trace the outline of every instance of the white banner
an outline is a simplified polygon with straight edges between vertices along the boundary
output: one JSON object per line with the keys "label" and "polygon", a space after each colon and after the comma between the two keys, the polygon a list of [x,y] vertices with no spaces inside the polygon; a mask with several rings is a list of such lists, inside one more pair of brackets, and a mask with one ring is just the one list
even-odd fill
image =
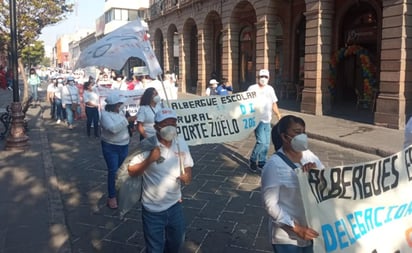
{"label": "white banner", "polygon": [[163,72],[151,47],[150,41],[147,33],[149,29],[146,22],[140,19],[137,19],[126,24],[116,29],[82,51],[76,63],[75,69],[91,66],[103,66],[117,70],[122,69],[126,62],[131,57],[136,57],[145,62],[151,77],[155,78]]}
{"label": "white banner", "polygon": [[243,92],[225,96],[214,96],[202,97],[197,99],[183,100],[178,100],[170,101],[171,107],[177,112],[178,118],[178,132],[186,141],[190,145],[196,145],[210,143],[219,143],[245,140],[255,128],[259,122],[262,114],[262,107],[260,101],[256,96],[256,92]]}
{"label": "white banner", "polygon": [[[262,117],[262,107],[261,102],[256,96],[256,92],[243,92],[225,96],[210,96],[187,100],[170,100],[170,107],[174,109],[178,116],[178,132],[186,141],[190,145],[197,145],[211,143],[220,143],[238,141],[246,139],[254,130]],[[137,113],[139,106],[141,97],[144,93],[144,89],[131,91],[121,90],[113,90],[99,86],[98,91],[100,99],[100,107],[104,110],[105,103],[105,99],[110,92],[115,92],[127,99],[125,104],[129,113],[133,116]],[[173,98],[177,97],[177,90],[172,88],[168,89],[166,86],[166,93],[169,98]],[[160,96],[164,98],[164,93],[162,87],[156,87]]]}
{"label": "white banner", "polygon": [[366,163],[331,168],[323,170],[314,170],[307,173],[299,173],[300,186],[309,226],[319,232],[320,236],[314,242],[314,252],[319,253],[329,252],[338,253],[412,253],[412,145],[404,150],[389,157]]}

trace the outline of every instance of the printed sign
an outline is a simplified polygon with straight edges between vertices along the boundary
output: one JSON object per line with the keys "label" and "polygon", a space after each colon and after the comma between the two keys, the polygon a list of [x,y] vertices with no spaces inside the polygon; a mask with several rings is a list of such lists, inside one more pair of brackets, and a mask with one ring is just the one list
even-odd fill
{"label": "printed sign", "polygon": [[188,100],[175,100],[170,102],[172,108],[177,112],[178,118],[178,132],[186,141],[190,145],[196,145],[208,143],[219,143],[237,141],[246,139],[255,128],[259,122],[262,115],[262,107],[260,102],[256,95],[256,92],[243,92],[225,96],[211,96]]}
{"label": "printed sign", "polygon": [[402,151],[391,156],[374,161],[361,164],[349,165],[320,170],[313,170],[308,173],[299,172],[299,179],[301,191],[309,226],[313,228],[320,233],[319,239],[314,240],[314,252],[321,253],[327,252],[338,253],[401,253],[412,252],[412,145]]}

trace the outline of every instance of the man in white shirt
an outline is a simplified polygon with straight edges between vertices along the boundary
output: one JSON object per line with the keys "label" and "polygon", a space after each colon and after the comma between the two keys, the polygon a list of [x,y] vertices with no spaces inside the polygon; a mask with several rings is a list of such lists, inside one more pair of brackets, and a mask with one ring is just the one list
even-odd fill
{"label": "man in white shirt", "polygon": [[266,162],[266,158],[270,143],[270,135],[271,127],[272,111],[274,112],[279,120],[281,117],[277,104],[278,99],[272,86],[268,85],[269,77],[269,71],[266,69],[261,69],[259,72],[259,80],[258,84],[250,85],[247,91],[255,91],[259,99],[263,104],[263,114],[255,130],[256,143],[250,157],[250,170],[255,173],[260,169],[261,170]]}
{"label": "man in white shirt", "polygon": [[176,125],[177,121],[176,113],[171,108],[163,108],[155,113],[155,127],[158,146],[151,151],[146,151],[134,157],[130,162],[128,167],[129,175],[134,176],[143,175],[142,208],[142,214],[143,228],[147,252],[170,252],[178,253],[180,248],[184,241],[185,229],[185,225],[182,207],[182,202],[181,183],[185,184],[189,184],[191,180],[191,169],[193,165],[193,161],[188,147],[183,138],[177,135]]}

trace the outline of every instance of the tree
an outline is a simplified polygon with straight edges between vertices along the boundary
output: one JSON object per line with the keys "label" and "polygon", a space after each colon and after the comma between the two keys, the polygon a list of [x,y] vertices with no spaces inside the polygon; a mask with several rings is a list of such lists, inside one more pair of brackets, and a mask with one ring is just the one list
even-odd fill
{"label": "tree", "polygon": [[[23,76],[21,76],[24,81],[24,91],[23,98],[24,100],[28,98],[28,88],[22,60],[22,54],[25,48],[29,48],[31,44],[37,45],[35,43],[43,28],[48,25],[54,24],[66,18],[67,14],[73,11],[73,4],[67,3],[70,1],[64,0],[16,0],[17,46],[19,61],[19,73]],[[0,45],[10,45],[10,27],[9,6],[10,0],[0,1]]]}
{"label": "tree", "polygon": [[32,66],[36,66],[42,62],[45,54],[44,45],[42,41],[35,41],[34,43],[29,45],[29,46],[22,49],[21,57],[24,62],[25,63],[23,64],[27,66],[27,68],[31,68]]}

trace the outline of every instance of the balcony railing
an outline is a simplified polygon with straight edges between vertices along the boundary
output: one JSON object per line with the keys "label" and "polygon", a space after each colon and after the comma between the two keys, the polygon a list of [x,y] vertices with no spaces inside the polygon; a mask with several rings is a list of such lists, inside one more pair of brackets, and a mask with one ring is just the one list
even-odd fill
{"label": "balcony railing", "polygon": [[198,2],[200,1],[201,3],[201,0],[159,0],[150,6],[150,14],[151,18],[159,16],[164,15],[177,9],[181,8],[190,3]]}

